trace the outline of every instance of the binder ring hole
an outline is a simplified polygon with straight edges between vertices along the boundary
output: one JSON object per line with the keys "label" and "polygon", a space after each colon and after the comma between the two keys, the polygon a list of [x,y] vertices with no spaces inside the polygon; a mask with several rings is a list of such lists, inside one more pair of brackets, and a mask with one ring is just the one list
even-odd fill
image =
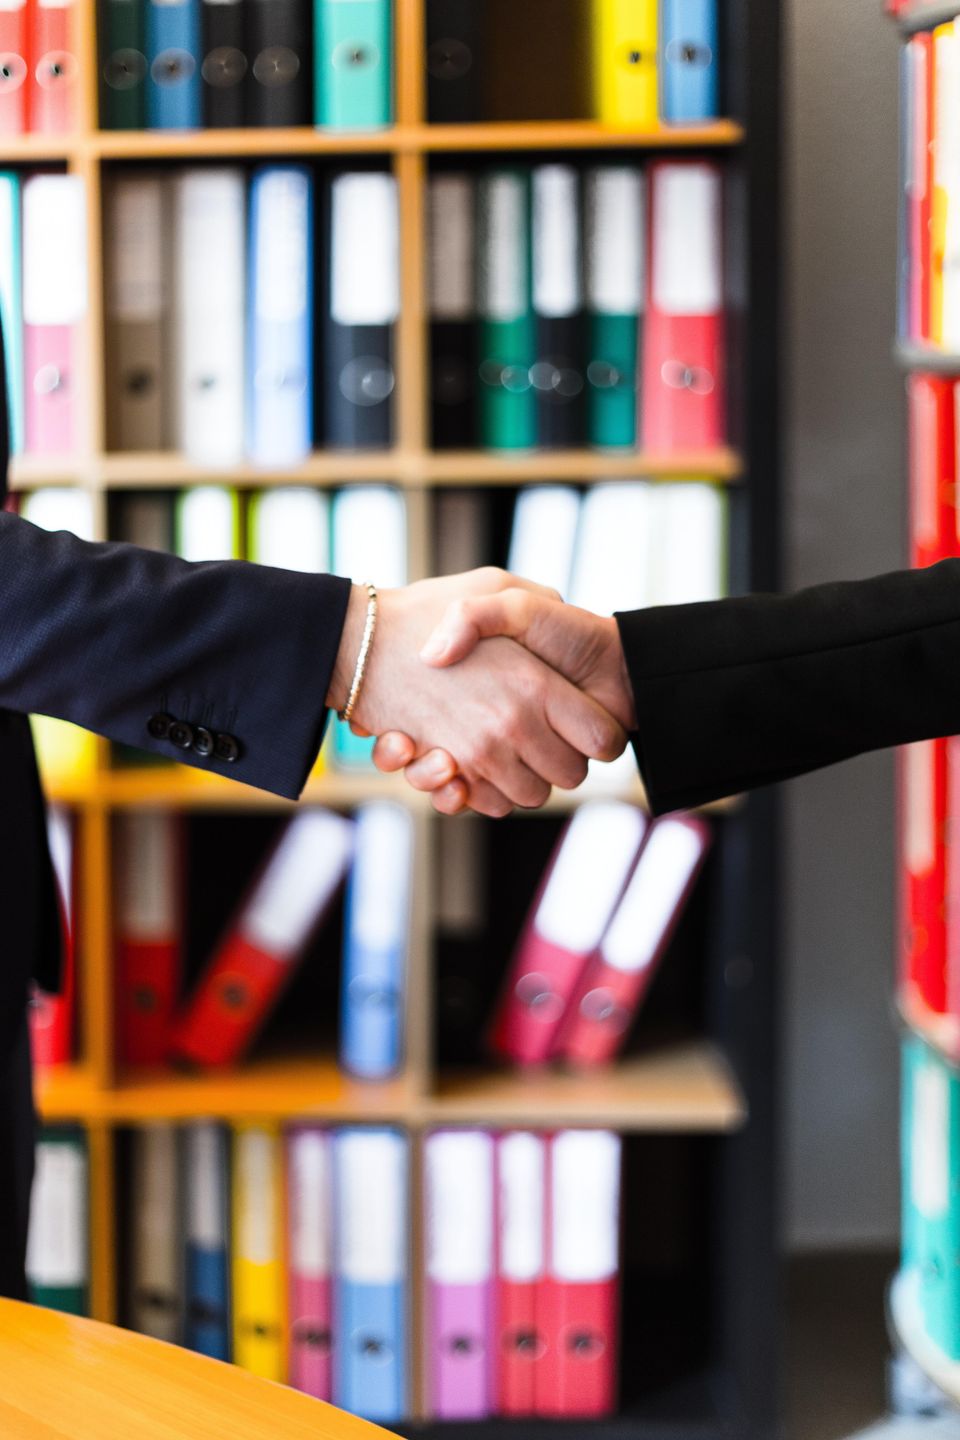
{"label": "binder ring hole", "polygon": [[592,1022],[603,1024],[609,1030],[619,1035],[625,1030],[630,1016],[625,1008],[619,1005],[609,988],[601,987],[588,992],[580,1002],[580,1011],[584,1018]]}
{"label": "binder ring hole", "polygon": [[201,71],[203,79],[214,88],[227,89],[236,85],[243,79],[248,67],[246,56],[237,47],[219,47],[208,52],[203,61]]}
{"label": "binder ring hole", "polygon": [[351,70],[372,69],[379,63],[381,57],[378,48],[372,45],[366,45],[353,41],[345,41],[334,49],[331,59],[334,68],[339,69]]}
{"label": "binder ring hole", "polygon": [[27,66],[22,56],[11,53],[1,53],[0,58],[0,92],[10,92],[15,90],[23,84],[27,74]]}
{"label": "binder ring hole", "polygon": [[345,398],[352,403],[365,406],[374,406],[386,400],[393,391],[395,382],[393,371],[377,357],[361,356],[351,361],[343,368],[340,378],[340,389]]}
{"label": "binder ring hole", "polygon": [[300,71],[300,59],[289,47],[273,46],[265,49],[259,53],[254,62],[253,73],[256,80],[267,88],[278,88],[292,82]]}
{"label": "binder ring hole", "polygon": [[427,67],[429,74],[435,78],[448,81],[459,79],[466,75],[472,67],[473,61],[472,53],[468,46],[456,38],[443,38],[434,42],[429,48],[427,54]]}
{"label": "binder ring hole", "polygon": [[706,396],[714,390],[714,378],[708,370],[702,367],[686,365],[679,361],[666,361],[661,369],[661,377],[668,387],[679,390],[686,390],[698,396]]}
{"label": "binder ring hole", "polygon": [[52,51],[42,57],[36,66],[36,80],[43,89],[59,88],[73,80],[78,72],[78,63],[75,57],[66,51]]}
{"label": "binder ring hole", "polygon": [[669,62],[705,69],[712,63],[713,53],[710,47],[696,42],[688,41],[674,40],[667,46],[666,57]]}
{"label": "binder ring hole", "polygon": [[117,90],[131,90],[143,82],[147,71],[147,62],[143,53],[134,49],[122,49],[112,53],[107,60],[103,70],[105,82],[110,88]]}
{"label": "binder ring hole", "polygon": [[195,58],[186,51],[177,49],[169,49],[158,54],[151,65],[151,76],[155,83],[161,86],[169,86],[184,83],[192,77],[196,68]]}
{"label": "binder ring hole", "polygon": [[515,988],[515,994],[520,1004],[538,1019],[550,1024],[559,1019],[563,1010],[563,1003],[544,975],[535,972],[524,976],[519,980]]}
{"label": "binder ring hole", "polygon": [[612,389],[617,388],[626,383],[626,377],[620,370],[610,363],[605,361],[590,361],[587,370],[587,378],[590,384],[599,389]]}
{"label": "binder ring hole", "polygon": [[33,385],[34,392],[39,395],[51,395],[66,388],[66,378],[60,368],[53,364],[48,364],[41,367],[35,375]]}

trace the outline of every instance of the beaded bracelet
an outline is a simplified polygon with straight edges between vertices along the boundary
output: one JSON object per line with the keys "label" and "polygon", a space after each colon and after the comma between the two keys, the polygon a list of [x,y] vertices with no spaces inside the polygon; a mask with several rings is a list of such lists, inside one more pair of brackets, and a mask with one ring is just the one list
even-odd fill
{"label": "beaded bracelet", "polygon": [[344,707],[339,713],[339,718],[345,722],[349,722],[356,706],[362,687],[376,627],[378,608],[378,594],[374,583],[365,582],[368,598],[365,623],[352,684]]}

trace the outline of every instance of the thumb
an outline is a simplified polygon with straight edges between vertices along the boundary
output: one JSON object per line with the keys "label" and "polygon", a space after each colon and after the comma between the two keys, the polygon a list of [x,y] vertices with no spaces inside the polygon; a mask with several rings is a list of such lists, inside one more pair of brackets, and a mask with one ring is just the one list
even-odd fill
{"label": "thumb", "polygon": [[439,668],[454,664],[468,657],[482,639],[499,636],[512,638],[522,643],[538,615],[548,616],[565,608],[562,601],[526,589],[512,588],[492,594],[462,599],[452,604],[421,650],[420,657],[426,663]]}

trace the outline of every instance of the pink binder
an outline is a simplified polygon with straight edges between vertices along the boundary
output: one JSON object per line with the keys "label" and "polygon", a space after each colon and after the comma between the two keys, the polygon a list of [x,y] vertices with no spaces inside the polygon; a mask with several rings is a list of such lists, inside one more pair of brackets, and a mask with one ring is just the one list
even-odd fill
{"label": "pink binder", "polygon": [[78,426],[81,409],[78,393],[80,327],[87,311],[85,191],[81,177],[59,174],[32,176],[23,186],[23,291],[25,383],[25,449],[31,453],[62,454],[79,448]]}
{"label": "pink binder", "polygon": [[332,1209],[331,1142],[328,1134],[314,1127],[293,1127],[287,1135],[289,1384],[325,1402],[332,1399],[332,1350],[331,1215]]}

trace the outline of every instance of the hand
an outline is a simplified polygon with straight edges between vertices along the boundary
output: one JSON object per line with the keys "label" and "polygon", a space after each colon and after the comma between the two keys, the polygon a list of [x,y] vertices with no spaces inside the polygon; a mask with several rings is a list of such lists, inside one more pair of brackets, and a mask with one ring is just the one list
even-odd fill
{"label": "hand", "polygon": [[[421,658],[432,667],[445,667],[463,660],[486,636],[510,636],[595,699],[629,731],[636,727],[633,695],[615,621],[563,603],[557,596],[523,586],[512,586],[492,594],[461,597],[452,605],[421,651]],[[435,751],[419,758],[405,734],[382,734],[373,753],[376,764],[385,773],[406,767],[406,778],[417,789],[431,792],[434,806],[442,813],[454,814],[468,805],[470,797],[464,779],[455,776],[456,767],[451,755]]]}
{"label": "hand", "polygon": [[[552,785],[574,789],[586,775],[586,757],[614,759],[627,743],[624,728],[603,706],[515,641],[500,636],[478,644],[479,635],[472,636],[455,669],[424,665],[419,654],[433,631],[461,606],[502,591],[525,593],[550,601],[554,593],[530,587],[499,570],[490,568],[382,592],[376,633],[354,718],[356,728],[375,735],[398,731],[408,738],[408,757],[417,760],[422,788],[441,786],[458,774],[469,787],[470,805],[485,814],[504,815],[515,805],[534,807],[545,803]],[[354,586],[327,703],[342,709],[351,682],[366,612],[366,591]]]}

